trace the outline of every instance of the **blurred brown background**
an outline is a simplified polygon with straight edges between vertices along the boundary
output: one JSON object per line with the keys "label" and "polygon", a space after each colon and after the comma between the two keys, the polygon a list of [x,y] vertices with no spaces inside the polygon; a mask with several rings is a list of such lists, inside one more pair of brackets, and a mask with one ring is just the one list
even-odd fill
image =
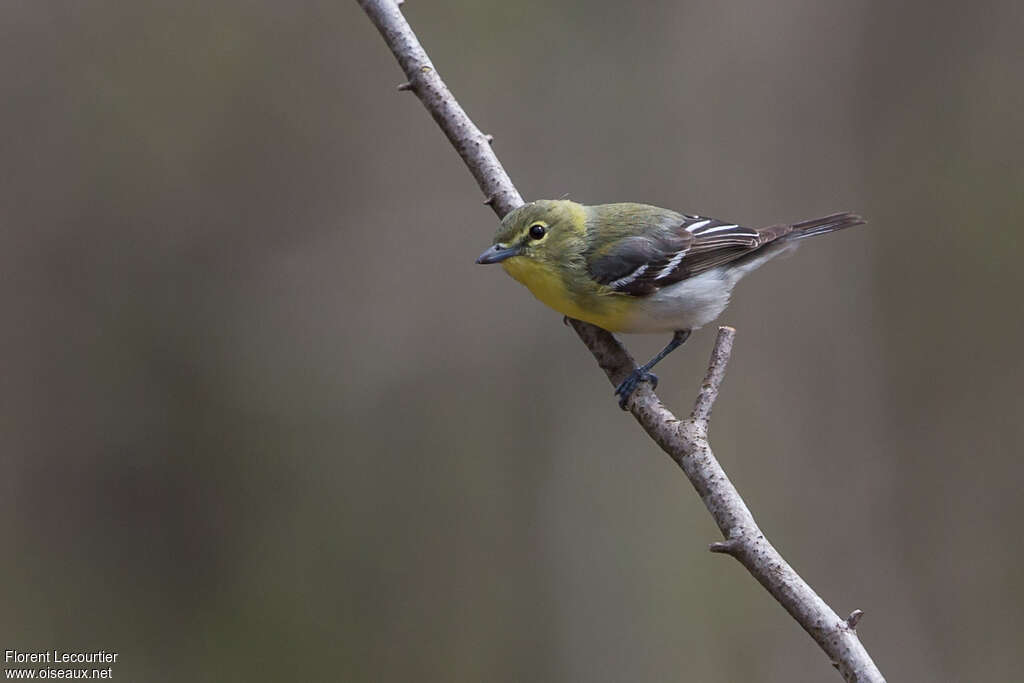
{"label": "blurred brown background", "polygon": [[[718,533],[685,478],[615,405],[610,386],[571,331],[502,272],[472,263],[497,226],[470,176],[415,97],[394,91],[402,74],[355,2],[163,2],[6,1],[0,11],[0,263],[2,312],[0,394],[0,649],[103,648],[122,653],[113,675],[125,680],[566,681],[838,681],[818,648],[734,561],[705,551]],[[890,681],[1005,681],[1018,677],[1021,622],[1022,287],[1024,6],[1019,3],[620,2],[409,2],[405,11],[450,87],[486,132],[524,196],[643,201],[753,224],[802,219],[849,208],[864,213],[871,225],[815,241],[743,282],[722,321],[739,328],[737,347],[712,428],[715,450],[769,537],[837,611],[866,610],[859,633]],[[706,328],[660,368],[661,396],[680,413],[690,409],[714,334]],[[638,356],[653,352],[666,339],[633,336],[625,341]]]}

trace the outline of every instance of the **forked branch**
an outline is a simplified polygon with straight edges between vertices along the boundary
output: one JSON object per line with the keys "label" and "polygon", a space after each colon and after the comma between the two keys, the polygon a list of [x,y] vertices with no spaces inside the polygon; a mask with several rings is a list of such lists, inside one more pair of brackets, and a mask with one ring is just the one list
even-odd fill
{"label": "forked branch", "polygon": [[[646,432],[678,464],[701,497],[725,539],[710,545],[710,551],[734,556],[818,643],[847,681],[884,683],[884,679],[858,638],[854,628],[863,612],[856,610],[846,620],[838,616],[789,565],[762,534],[748,508],[712,453],[707,436],[708,422],[731,352],[736,330],[722,326],[718,334],[707,373],[690,417],[680,421],[663,405],[647,383],[642,383],[629,400],[628,408]],[[499,218],[524,202],[491,148],[491,137],[480,131],[453,97],[403,16],[396,0],[357,0],[381,33],[408,79],[398,89],[414,92],[441,128],[476,179],[487,201]],[[615,386],[637,367],[631,357],[611,333],[581,321],[571,320],[571,325]]]}

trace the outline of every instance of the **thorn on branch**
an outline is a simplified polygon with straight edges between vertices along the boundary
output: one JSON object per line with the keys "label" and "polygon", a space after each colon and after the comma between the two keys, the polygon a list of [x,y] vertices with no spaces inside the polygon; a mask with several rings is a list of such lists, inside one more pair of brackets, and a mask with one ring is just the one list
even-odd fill
{"label": "thorn on branch", "polygon": [[484,201],[483,204],[486,205],[491,206],[493,207],[496,200],[496,195],[492,194],[493,195],[489,195]]}
{"label": "thorn on branch", "polygon": [[859,622],[864,614],[863,610],[857,609],[851,612],[846,621],[847,626],[852,629],[856,629],[856,627]]}
{"label": "thorn on branch", "polygon": [[490,134],[484,134],[484,138],[488,143],[493,145],[494,136]]}
{"label": "thorn on branch", "polygon": [[410,82],[403,82],[398,85],[397,88],[398,91],[409,91],[413,89],[413,84]]}
{"label": "thorn on branch", "polygon": [[735,539],[726,539],[728,540],[711,543],[708,548],[710,552],[730,555],[735,556],[740,546],[739,542]]}

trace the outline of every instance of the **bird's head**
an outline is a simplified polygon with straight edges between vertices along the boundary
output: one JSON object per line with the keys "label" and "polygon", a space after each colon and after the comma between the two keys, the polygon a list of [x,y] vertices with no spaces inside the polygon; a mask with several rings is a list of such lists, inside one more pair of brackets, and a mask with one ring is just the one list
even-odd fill
{"label": "bird's head", "polygon": [[491,246],[478,257],[477,263],[486,264],[503,262],[504,267],[511,272],[517,268],[532,265],[553,267],[570,261],[582,243],[585,226],[585,211],[582,205],[566,200],[538,200],[526,204],[507,214],[503,219]]}

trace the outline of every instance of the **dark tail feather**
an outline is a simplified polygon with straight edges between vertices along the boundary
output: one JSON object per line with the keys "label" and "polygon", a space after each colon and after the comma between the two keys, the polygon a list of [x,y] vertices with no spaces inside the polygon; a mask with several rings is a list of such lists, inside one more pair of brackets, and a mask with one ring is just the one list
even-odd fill
{"label": "dark tail feather", "polygon": [[801,239],[831,232],[862,224],[866,222],[861,216],[847,212],[834,214],[824,217],[793,224],[790,236],[795,239]]}

